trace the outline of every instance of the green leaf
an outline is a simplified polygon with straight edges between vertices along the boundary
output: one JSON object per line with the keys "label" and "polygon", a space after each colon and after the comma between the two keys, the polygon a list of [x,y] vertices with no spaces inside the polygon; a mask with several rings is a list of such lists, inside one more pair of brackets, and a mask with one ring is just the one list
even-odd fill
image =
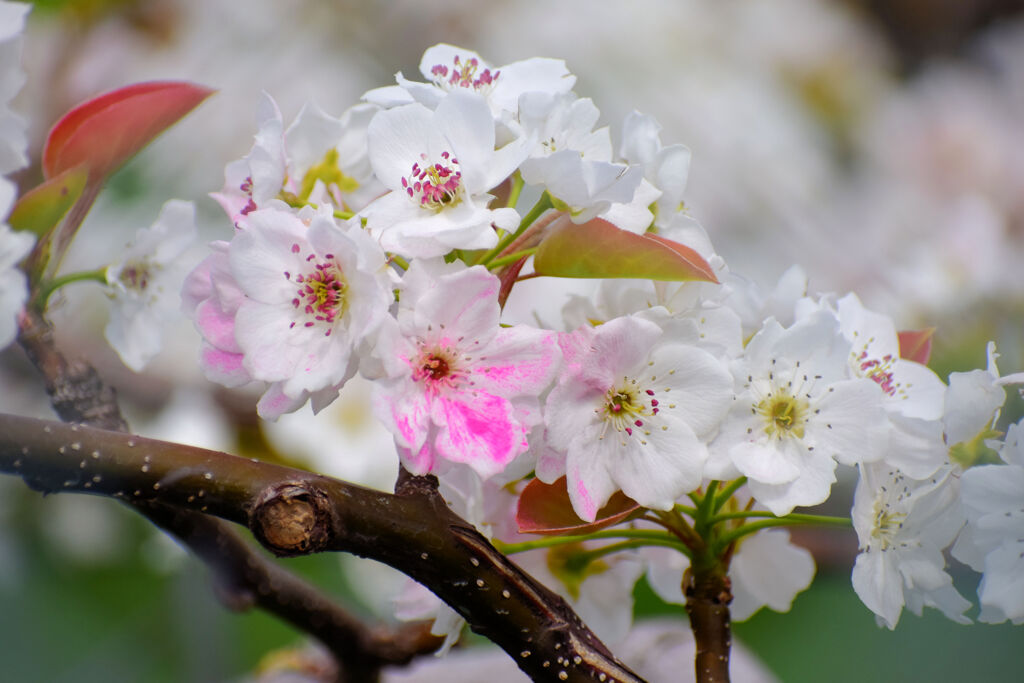
{"label": "green leaf", "polygon": [[80,197],[88,177],[88,172],[84,165],[66,170],[42,183],[20,197],[14,206],[8,221],[15,230],[31,232],[41,238],[56,226]]}
{"label": "green leaf", "polygon": [[534,259],[534,271],[540,275],[574,278],[630,278],[669,281],[699,281],[718,282],[709,264],[694,249],[653,234],[638,235],[625,231],[602,219],[595,219],[580,225],[573,224],[567,216],[554,222],[539,247]]}
{"label": "green leaf", "polygon": [[48,135],[43,152],[42,165],[46,177],[52,177],[84,163],[88,168],[91,182],[96,183],[114,171],[161,133],[191,111],[215,91],[191,83],[166,81],[134,84],[99,96],[75,107],[57,122]]}
{"label": "green leaf", "polygon": [[517,510],[517,521],[520,533],[531,533],[545,535],[583,535],[608,527],[623,521],[640,508],[639,504],[626,496],[621,491],[614,493],[607,504],[598,511],[595,522],[589,523],[579,518],[574,511],[568,493],[564,475],[552,484],[546,484],[537,479],[531,480],[520,494]]}

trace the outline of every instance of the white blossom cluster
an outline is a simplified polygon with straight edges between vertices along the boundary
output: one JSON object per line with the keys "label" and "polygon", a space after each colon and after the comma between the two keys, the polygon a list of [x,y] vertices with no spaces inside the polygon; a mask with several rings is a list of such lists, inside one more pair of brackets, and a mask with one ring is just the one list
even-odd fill
{"label": "white blossom cluster", "polygon": [[[436,473],[444,482],[472,471],[492,502],[487,513],[452,504],[495,537],[519,538],[511,521],[516,498],[499,487],[531,473],[547,484],[564,479],[573,508],[582,521],[594,521],[613,494],[621,492],[645,509],[668,511],[709,482],[744,479],[751,505],[779,516],[828,500],[838,464],[857,466],[862,474],[852,515],[862,545],[853,584],[864,602],[892,627],[904,605],[917,612],[929,604],[960,621],[969,604],[953,588],[942,554],[966,523],[959,487],[973,471],[959,453],[990,437],[1005,385],[991,362],[988,370],[951,376],[949,387],[923,364],[903,357],[894,321],[864,308],[855,296],[810,298],[801,271],[792,269],[769,294],[729,271],[703,230],[682,207],[691,154],[683,145],[663,145],[654,119],[635,112],[627,117],[617,151],[594,103],[573,93],[574,78],[558,60],[533,59],[493,68],[471,51],[440,44],[424,54],[419,83],[398,74],[396,85],[374,90],[338,119],[308,105],[288,127],[269,97],[260,111],[257,142],[246,158],[227,166],[225,188],[215,195],[237,227],[233,240],[221,243],[186,283],[186,304],[204,338],[203,365],[211,378],[229,385],[264,381],[260,412],[271,419],[312,400],[315,410],[326,406],[355,372],[373,380],[373,413],[393,436],[402,464],[414,473]],[[603,279],[594,296],[568,299],[560,324],[503,324],[498,295],[508,283],[475,262],[525,219],[530,205],[506,199],[519,181],[526,197],[546,192],[554,209],[582,226],[599,217],[627,233],[652,233],[694,249],[711,265],[718,284]],[[666,598],[677,591],[686,558],[675,552],[612,555],[576,581],[550,577],[583,611],[615,633],[628,623],[628,597],[644,566]],[[783,610],[813,576],[813,562],[780,531],[764,531],[743,541],[731,567],[746,617],[764,604]],[[986,535],[975,542],[976,567],[1001,547]],[[986,579],[987,600],[999,606],[1007,580]],[[758,567],[776,567],[782,582],[759,577]],[[556,284],[546,296],[562,297]]]}
{"label": "white blossom cluster", "polygon": [[[490,537],[507,543],[523,540],[515,525],[517,497],[528,479],[562,485],[581,523],[598,522],[612,497],[623,494],[645,511],[672,512],[715,482],[735,482],[736,509],[781,517],[829,499],[839,465],[857,467],[860,477],[852,513],[861,548],[853,574],[854,590],[883,623],[894,628],[904,605],[918,614],[926,604],[961,622],[970,604],[954,588],[942,554],[946,548],[982,573],[982,621],[1022,620],[1020,544],[1024,491],[1018,426],[1003,444],[994,428],[1008,385],[1024,381],[1024,375],[999,376],[991,346],[988,369],[951,375],[947,384],[905,349],[892,319],[865,309],[855,295],[810,297],[801,270],[788,271],[773,292],[765,292],[730,270],[683,202],[691,157],[687,147],[662,142],[657,121],[635,111],[626,117],[617,147],[593,102],[574,93],[575,78],[560,60],[535,58],[493,68],[474,52],[442,44],[425,51],[419,82],[398,74],[395,85],[368,91],[362,101],[337,118],[310,104],[288,126],[269,95],[258,110],[258,133],[249,155],[226,166],[224,187],[214,195],[235,228],[186,279],[181,302],[202,336],[201,365],[210,379],[230,387],[262,383],[259,414],[272,420],[310,403],[318,413],[357,375],[372,381],[371,407],[409,472],[436,474],[453,507]],[[560,321],[523,322],[502,309],[509,292],[536,275],[528,257],[555,230],[597,230],[597,224],[699,257],[710,269],[703,283],[603,278],[593,295],[566,298]],[[566,595],[598,633],[621,635],[630,624],[632,586],[645,571],[663,598],[677,601],[686,556],[647,548],[603,556],[579,569],[558,546],[523,555],[523,563]],[[730,568],[741,619],[765,605],[782,610],[812,581],[814,561],[781,530],[767,530],[740,538]],[[149,271],[131,264],[162,268],[178,254],[182,231],[154,228],[140,237],[125,263],[108,271],[110,285],[127,293]],[[115,319],[110,342],[138,350],[121,354],[134,367],[151,355],[156,318]],[[185,225],[187,208],[174,203],[157,224]],[[540,279],[539,296],[563,303],[556,281]],[[431,610],[412,596],[402,613],[420,616]],[[143,285],[129,301],[141,309],[153,288]],[[447,612],[437,622],[450,631],[459,621]]]}

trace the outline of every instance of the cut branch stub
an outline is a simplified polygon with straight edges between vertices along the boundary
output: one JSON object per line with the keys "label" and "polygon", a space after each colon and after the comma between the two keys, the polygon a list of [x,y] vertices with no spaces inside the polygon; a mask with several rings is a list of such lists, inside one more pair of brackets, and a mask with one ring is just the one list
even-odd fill
{"label": "cut branch stub", "polygon": [[290,556],[308,554],[324,550],[331,536],[334,524],[331,505],[326,495],[317,488],[298,483],[286,483],[270,487],[259,498],[250,515],[250,528],[258,540],[278,556]]}

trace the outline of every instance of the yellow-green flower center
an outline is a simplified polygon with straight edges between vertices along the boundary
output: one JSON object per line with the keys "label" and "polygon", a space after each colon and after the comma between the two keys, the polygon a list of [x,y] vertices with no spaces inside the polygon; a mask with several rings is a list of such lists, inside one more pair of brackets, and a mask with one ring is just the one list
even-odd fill
{"label": "yellow-green flower center", "polygon": [[299,197],[303,202],[307,201],[315,186],[317,180],[322,181],[326,187],[336,186],[340,193],[353,193],[359,188],[359,182],[354,178],[345,174],[338,165],[338,154],[336,149],[330,149],[325,155],[321,162],[311,167],[303,177],[300,188]]}
{"label": "yellow-green flower center", "polygon": [[875,501],[874,510],[874,522],[871,532],[871,537],[877,541],[881,550],[886,550],[895,544],[895,538],[900,530],[907,515],[903,513],[893,511],[883,499],[879,498]]}
{"label": "yellow-green flower center", "polygon": [[780,439],[792,437],[800,439],[804,437],[804,431],[810,409],[807,399],[794,396],[784,389],[770,394],[760,401],[755,408],[756,413],[764,419],[764,430],[771,437]]}

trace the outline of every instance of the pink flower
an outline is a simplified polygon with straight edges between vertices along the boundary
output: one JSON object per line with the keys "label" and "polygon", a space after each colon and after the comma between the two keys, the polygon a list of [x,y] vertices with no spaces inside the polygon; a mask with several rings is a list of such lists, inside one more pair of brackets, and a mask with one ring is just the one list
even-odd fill
{"label": "pink flower", "polygon": [[257,209],[241,219],[240,229],[232,243],[214,243],[215,251],[187,279],[182,299],[204,338],[201,361],[208,377],[228,386],[238,386],[254,379],[271,383],[259,406],[260,415],[271,418],[296,409],[312,396],[315,411],[332,401],[341,385],[354,374],[357,364],[357,347],[371,338],[387,315],[392,296],[383,253],[356,223],[340,228],[327,211],[315,214],[309,209],[297,215],[286,208]]}
{"label": "pink flower", "polygon": [[415,261],[403,279],[397,321],[381,328],[375,351],[384,375],[376,385],[374,411],[394,435],[404,465],[415,474],[435,471],[439,460],[466,463],[485,478],[500,472],[518,455],[528,449],[526,434],[540,421],[539,397],[553,377],[560,356],[554,333],[524,326],[499,327],[498,279],[481,267],[466,268],[437,261]]}

